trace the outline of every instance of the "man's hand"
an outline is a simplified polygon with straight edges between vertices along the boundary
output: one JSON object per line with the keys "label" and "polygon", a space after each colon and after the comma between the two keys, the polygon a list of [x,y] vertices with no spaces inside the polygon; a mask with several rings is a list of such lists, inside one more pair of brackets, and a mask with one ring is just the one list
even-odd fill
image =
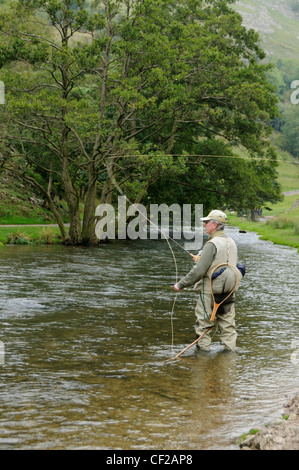
{"label": "man's hand", "polygon": [[180,292],[180,290],[177,284],[174,285],[174,290],[178,292],[179,290]]}

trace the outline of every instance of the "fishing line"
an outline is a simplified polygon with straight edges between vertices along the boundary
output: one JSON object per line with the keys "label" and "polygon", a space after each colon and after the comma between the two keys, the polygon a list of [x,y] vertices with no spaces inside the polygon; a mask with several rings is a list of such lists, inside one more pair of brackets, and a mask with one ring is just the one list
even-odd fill
{"label": "fishing line", "polygon": [[[171,240],[178,246],[192,257],[193,257],[193,255],[181,245],[177,242],[158,226],[152,222],[149,218],[142,214],[148,222],[150,222],[153,226],[159,230],[164,237],[168,245],[172,255],[174,261],[175,267],[175,274],[176,272],[175,279],[175,283],[179,282],[178,281],[178,268],[175,254],[173,250],[169,241],[169,239]],[[173,349],[174,343],[174,326],[173,321],[175,305],[177,300],[178,292],[176,292],[175,295],[171,311],[171,345]],[[130,200],[127,198],[128,202],[131,204]]]}
{"label": "fishing line", "polygon": [[[215,322],[215,319],[218,308],[234,293],[238,286],[240,280],[240,276],[236,267],[227,262],[228,263],[222,263],[215,267],[210,275],[210,287],[214,305],[212,313],[210,318],[210,322]],[[231,268],[235,271],[236,277],[236,281],[234,286],[231,290],[227,296],[224,297],[220,303],[216,303],[212,287],[212,279],[213,273],[221,266],[226,266],[227,268]],[[195,340],[176,355],[167,359],[163,361],[164,363],[178,358],[185,352],[200,341],[206,333],[216,326],[217,322],[212,325],[205,328],[202,334]],[[216,329],[213,337],[217,331]]]}
{"label": "fishing line", "polygon": [[[131,158],[154,157],[192,157],[213,158],[217,158],[238,159],[250,162],[254,160],[266,163],[270,161],[281,163],[299,164],[299,161],[282,160],[273,158],[267,158],[263,159],[259,157],[244,157],[236,155],[223,155],[201,154],[144,154],[139,154],[141,155],[136,154],[126,155],[114,154],[110,154],[109,157],[126,158]],[[202,162],[186,162],[186,164],[196,164]]]}
{"label": "fishing line", "polygon": [[[228,155],[195,154],[184,155],[176,154],[160,154],[127,155],[111,154],[110,157],[125,158],[159,157],[190,157],[213,158],[241,159],[249,162],[255,160],[262,162],[267,162],[272,161],[284,163],[290,163],[299,164],[299,162],[295,162],[273,159],[262,159],[258,157],[251,157],[249,158],[240,156]],[[180,244],[166,233],[166,232],[154,223],[146,216],[142,213],[140,213],[145,219],[149,223],[161,232],[165,239],[169,247],[175,264],[176,284],[178,281],[178,269],[175,254],[172,248],[169,240],[170,240],[194,259],[194,256]],[[171,311],[171,343],[173,349],[174,341],[174,328],[173,323],[174,311],[178,293],[176,291]],[[177,355],[169,360],[179,357],[184,352],[199,341],[209,329],[214,327],[210,327],[205,330],[201,336]],[[214,301],[215,310],[214,308],[214,318],[220,304],[216,305]],[[122,191],[114,184],[115,189],[123,196]],[[202,162],[186,162],[189,164],[197,164]],[[134,204],[125,196],[127,201],[134,206]]]}
{"label": "fishing line", "polygon": [[[159,230],[164,237],[168,245],[172,255],[174,261],[175,267],[175,283],[179,282],[178,281],[178,268],[175,254],[171,246],[169,239],[171,240],[178,246],[192,257],[193,257],[193,255],[181,245],[177,242],[159,227],[155,224],[149,219],[145,216],[144,216],[148,222],[150,222],[153,226]],[[175,306],[177,300],[178,294],[176,291],[172,306],[171,313],[171,346],[173,350],[174,342],[174,322],[173,322]]]}
{"label": "fishing line", "polygon": [[[169,240],[170,240],[174,243],[180,248],[193,258],[193,256],[191,253],[175,240],[167,233],[157,225],[153,222],[147,216],[140,212],[140,213],[145,219],[147,221],[151,224],[157,229],[159,230],[164,237],[168,245],[172,255],[175,266],[175,279],[176,279],[175,283],[179,282],[178,281],[178,268],[175,254],[172,248]],[[176,291],[171,311],[171,341],[172,347],[173,349],[174,341],[174,327],[173,323],[174,311],[177,298],[178,294]],[[126,199],[133,207],[137,204],[132,203],[127,196],[125,196]],[[116,189],[123,195],[119,190],[117,187]]]}

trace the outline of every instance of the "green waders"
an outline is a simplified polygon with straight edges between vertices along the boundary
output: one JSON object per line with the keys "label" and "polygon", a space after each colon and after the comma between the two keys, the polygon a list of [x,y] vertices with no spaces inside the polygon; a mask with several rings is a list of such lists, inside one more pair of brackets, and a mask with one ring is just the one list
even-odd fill
{"label": "green waders", "polygon": [[203,350],[209,350],[211,343],[211,335],[213,335],[217,326],[220,332],[220,340],[226,350],[234,351],[236,347],[236,342],[237,336],[235,322],[235,302],[228,303],[222,306],[221,313],[216,315],[216,321],[212,323],[209,319],[212,313],[213,303],[212,295],[200,293],[195,309],[196,320],[195,329],[196,336],[199,337],[204,332],[205,328],[214,325],[216,327],[208,331],[207,331],[203,337],[198,343],[199,348]]}

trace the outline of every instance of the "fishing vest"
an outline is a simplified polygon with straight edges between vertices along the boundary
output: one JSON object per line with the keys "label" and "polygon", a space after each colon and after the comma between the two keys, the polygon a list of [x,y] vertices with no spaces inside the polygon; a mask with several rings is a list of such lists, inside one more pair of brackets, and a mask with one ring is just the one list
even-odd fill
{"label": "fishing vest", "polygon": [[[195,289],[207,294],[211,293],[211,284],[210,280],[213,273],[223,270],[225,267],[222,263],[228,263],[236,268],[237,260],[237,247],[234,241],[223,232],[216,232],[213,238],[207,241],[207,243],[213,243],[217,249],[216,254],[208,270],[201,280],[194,286]],[[231,292],[234,288],[237,281],[241,279],[242,275],[239,271],[229,267],[222,272],[219,276],[212,281],[212,289],[214,294],[222,294]],[[220,270],[215,269],[218,265]]]}

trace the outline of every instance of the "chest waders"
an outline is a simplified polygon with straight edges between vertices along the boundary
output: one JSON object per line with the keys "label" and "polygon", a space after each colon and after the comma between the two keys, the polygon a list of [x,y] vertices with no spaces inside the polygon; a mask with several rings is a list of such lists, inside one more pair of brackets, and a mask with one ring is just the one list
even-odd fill
{"label": "chest waders", "polygon": [[[212,269],[210,276],[210,288],[211,294],[213,301],[213,310],[210,319],[211,322],[214,322],[217,312],[219,308],[236,290],[240,281],[240,273],[237,267],[229,263],[230,251],[230,246],[227,240],[227,261],[223,263],[218,264],[217,266]],[[213,276],[220,267],[223,267],[224,271],[227,269],[232,268],[234,271],[236,276],[236,280],[233,287],[228,294],[229,295],[224,294],[224,298],[220,302],[216,302],[212,284],[213,280]],[[211,325],[213,326],[206,327],[202,334],[194,341],[175,356],[165,360],[164,363],[177,358],[181,356],[185,352],[194,345],[198,343],[208,331],[212,329],[216,325]],[[204,309],[205,313],[206,313],[205,305],[204,300],[204,282],[203,284],[203,290],[202,295],[200,294]],[[221,275],[222,273],[218,274]]]}
{"label": "chest waders", "polygon": [[[222,263],[215,267],[213,271],[212,272],[210,280],[210,288],[214,306],[213,307],[212,316],[211,314],[210,321],[212,322],[214,321],[217,313],[218,308],[235,292],[237,288],[240,281],[240,274],[238,269],[234,266],[228,263]],[[235,271],[236,277],[236,281],[234,286],[227,296],[218,303],[216,302],[212,287],[212,278],[213,274],[218,268],[224,266],[228,267],[226,268],[231,268]]]}

